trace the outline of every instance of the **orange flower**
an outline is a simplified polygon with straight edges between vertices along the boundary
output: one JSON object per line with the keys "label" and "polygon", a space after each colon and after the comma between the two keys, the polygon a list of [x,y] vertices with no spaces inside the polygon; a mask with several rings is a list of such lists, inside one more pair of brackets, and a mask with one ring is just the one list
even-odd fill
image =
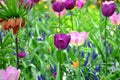
{"label": "orange flower", "polygon": [[22,27],[24,28],[25,26],[25,19],[22,19],[21,26]]}
{"label": "orange flower", "polygon": [[19,26],[15,26],[13,29],[13,34],[18,34],[19,28]]}
{"label": "orange flower", "polygon": [[74,61],[72,66],[75,68],[78,68],[79,66],[79,60],[78,59],[75,63]]}
{"label": "orange flower", "polygon": [[[8,30],[9,28],[13,30],[13,34],[17,34],[19,30],[20,26],[23,27],[25,26],[25,19],[15,18],[17,19],[12,18],[10,19],[8,19],[8,21],[3,20],[2,23],[2,29],[4,30]],[[0,18],[0,20],[1,20],[1,19]]]}
{"label": "orange flower", "polygon": [[4,19],[0,18],[0,22],[4,21]]}
{"label": "orange flower", "polygon": [[7,24],[7,21],[6,20],[2,22],[2,29],[4,30],[8,30],[9,28]]}
{"label": "orange flower", "polygon": [[7,24],[9,28],[14,28],[15,26],[15,22],[14,18],[10,18],[12,19],[8,19],[8,23]]}
{"label": "orange flower", "polygon": [[20,20],[21,22],[20,18],[16,18],[15,22],[15,26],[20,26]]}

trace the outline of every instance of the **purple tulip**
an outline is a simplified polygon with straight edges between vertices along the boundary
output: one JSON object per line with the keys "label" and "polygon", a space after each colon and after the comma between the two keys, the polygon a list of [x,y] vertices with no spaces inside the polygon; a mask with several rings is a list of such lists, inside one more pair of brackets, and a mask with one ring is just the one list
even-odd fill
{"label": "purple tulip", "polygon": [[55,12],[59,12],[63,11],[64,7],[64,3],[59,1],[57,1],[53,3],[52,6],[52,7]]}
{"label": "purple tulip", "polygon": [[41,0],[30,0],[34,3],[37,3]]}
{"label": "purple tulip", "polygon": [[54,44],[59,50],[63,50],[67,48],[69,43],[71,39],[71,36],[66,34],[55,34],[54,39]]}
{"label": "purple tulip", "polygon": [[21,58],[24,58],[26,56],[26,52],[21,52],[17,55]]}
{"label": "purple tulip", "polygon": [[116,6],[114,2],[115,1],[105,1],[104,3],[103,1],[102,8],[102,14],[107,17],[111,16],[115,11],[116,10]]}
{"label": "purple tulip", "polygon": [[67,0],[63,3],[65,4],[65,9],[70,10],[74,8],[76,1],[74,0]]}

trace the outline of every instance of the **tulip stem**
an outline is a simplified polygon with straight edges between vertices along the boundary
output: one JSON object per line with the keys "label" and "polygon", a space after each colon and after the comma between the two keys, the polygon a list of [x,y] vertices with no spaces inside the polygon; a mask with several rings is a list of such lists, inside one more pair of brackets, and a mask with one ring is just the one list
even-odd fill
{"label": "tulip stem", "polygon": [[72,29],[73,31],[73,15],[71,9],[70,11],[71,17]]}
{"label": "tulip stem", "polygon": [[0,35],[0,39],[1,49],[1,55],[2,53],[2,32]]}
{"label": "tulip stem", "polygon": [[62,80],[62,76],[61,72],[62,74],[61,65],[61,49],[60,51],[60,60],[59,64],[60,62],[59,69],[60,73],[59,71],[60,74],[60,80]]}
{"label": "tulip stem", "polygon": [[106,72],[105,72],[107,76],[107,50],[106,47],[107,49],[106,42],[107,32],[106,28],[107,22],[107,16],[105,19],[105,48],[106,60]]}
{"label": "tulip stem", "polygon": [[[116,27],[116,42],[118,42],[118,34],[119,36],[117,25]],[[119,43],[118,46],[117,54],[119,54]],[[120,57],[119,59],[119,65],[120,63]]]}
{"label": "tulip stem", "polygon": [[18,49],[18,36],[17,34],[15,39],[16,47],[16,53],[17,57],[16,55],[17,59],[17,69],[19,69],[19,62]]}
{"label": "tulip stem", "polygon": [[60,18],[60,11],[59,14],[59,30],[60,28],[60,23],[61,25]]}

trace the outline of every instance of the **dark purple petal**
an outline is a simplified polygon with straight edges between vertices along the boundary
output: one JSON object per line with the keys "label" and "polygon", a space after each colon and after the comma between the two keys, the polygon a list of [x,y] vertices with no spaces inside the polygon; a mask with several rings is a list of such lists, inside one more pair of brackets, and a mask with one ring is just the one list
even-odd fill
{"label": "dark purple petal", "polygon": [[67,0],[63,3],[65,4],[65,9],[70,10],[74,8],[76,2],[74,1],[76,0]]}
{"label": "dark purple petal", "polygon": [[41,0],[30,0],[34,3],[37,3]]}
{"label": "dark purple petal", "polygon": [[64,3],[59,1],[55,2],[52,4],[52,7],[55,12],[59,12],[63,11],[64,7]]}
{"label": "dark purple petal", "polygon": [[71,36],[66,34],[55,34],[54,39],[54,44],[59,50],[63,50],[67,48],[71,38]]}
{"label": "dark purple petal", "polygon": [[108,4],[103,4],[102,7],[102,14],[107,17],[111,16],[114,12],[116,10],[116,6],[115,3],[112,3]]}

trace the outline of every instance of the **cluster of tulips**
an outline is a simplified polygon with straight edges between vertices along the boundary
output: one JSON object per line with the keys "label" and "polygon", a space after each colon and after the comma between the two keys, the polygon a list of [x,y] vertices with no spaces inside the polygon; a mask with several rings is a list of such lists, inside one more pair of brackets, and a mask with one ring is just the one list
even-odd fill
{"label": "cluster of tulips", "polygon": [[[86,40],[89,34],[89,32],[81,32],[73,31],[68,34],[60,33],[54,35],[54,44],[57,49],[61,51],[61,50],[65,50],[68,47],[69,43],[70,43],[75,46],[79,46],[83,44]],[[71,10],[72,10],[77,4],[78,8],[82,8],[84,5],[86,1],[84,0],[56,0],[54,3],[53,1],[52,8],[55,12],[55,13],[59,14],[59,18],[62,14],[62,11]],[[102,8],[102,14],[106,17],[110,17],[110,19],[115,25],[119,25],[120,23],[120,15],[117,15],[116,11],[115,13],[116,7],[116,6],[114,2],[115,1],[105,1],[104,3],[103,1]],[[22,18],[11,18],[7,20],[1,20],[2,22],[2,26],[3,30],[7,30],[12,29],[14,34],[17,34],[20,27],[20,26],[23,27],[25,26],[25,20]],[[6,70],[7,71],[3,70],[0,70],[0,80],[17,80],[19,79],[20,71],[13,67],[9,66]],[[27,2],[25,8],[27,8],[27,6],[29,3],[31,8],[33,4],[30,3],[34,2],[38,2],[40,0],[25,0]],[[24,52],[20,52],[18,56],[22,58],[26,56],[26,53]],[[24,2],[24,0],[20,0],[22,2],[20,3]],[[78,61],[77,61],[77,64],[80,62]],[[76,67],[76,65],[75,63],[76,68],[77,68],[78,65]],[[56,72],[55,75],[57,74]],[[105,28],[106,30],[106,27]],[[105,33],[106,35],[106,32]]]}

